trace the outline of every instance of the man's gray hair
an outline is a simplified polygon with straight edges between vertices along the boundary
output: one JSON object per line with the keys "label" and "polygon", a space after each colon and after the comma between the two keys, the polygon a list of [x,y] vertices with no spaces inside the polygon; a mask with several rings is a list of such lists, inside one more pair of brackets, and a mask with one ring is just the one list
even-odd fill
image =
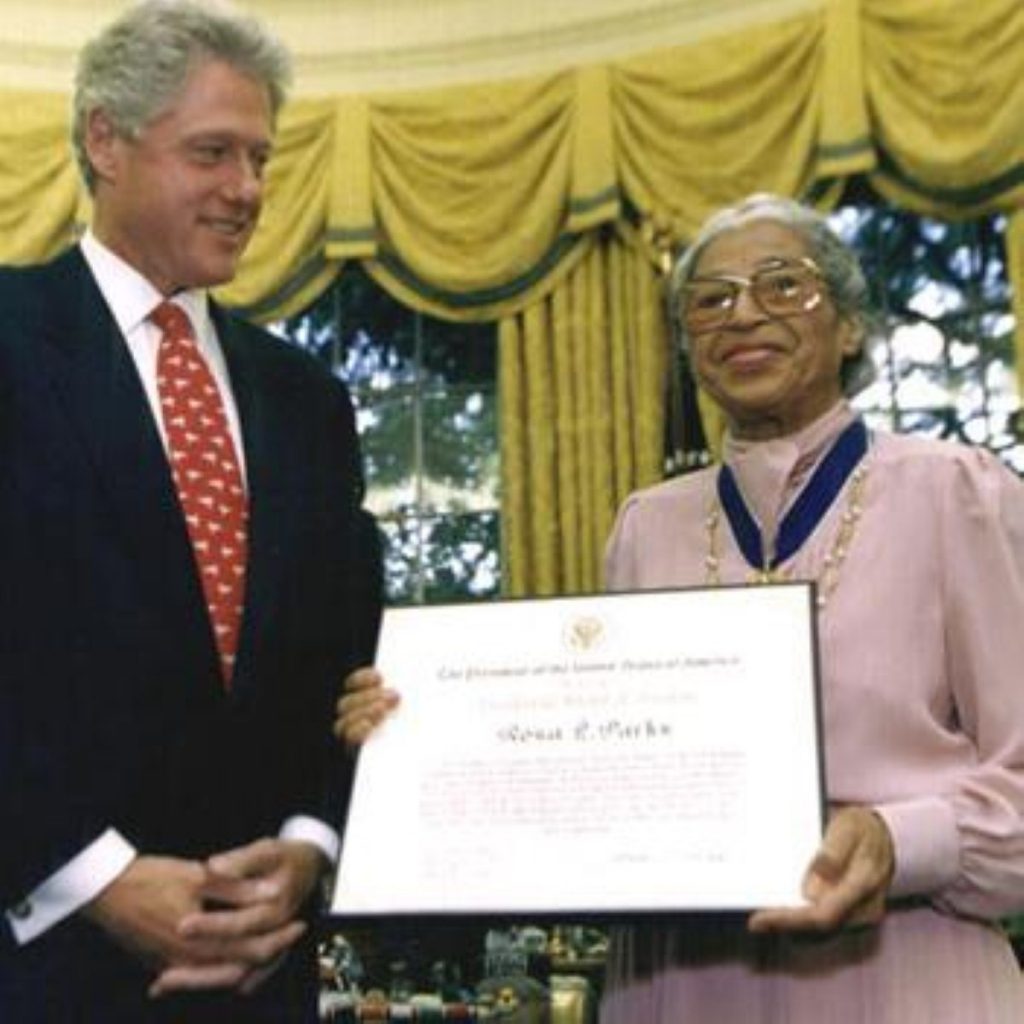
{"label": "man's gray hair", "polygon": [[840,315],[852,321],[862,331],[863,341],[859,354],[844,358],[841,370],[841,380],[845,394],[853,394],[871,381],[872,373],[868,342],[877,325],[877,317],[870,302],[867,284],[857,256],[838,236],[821,213],[792,199],[768,193],[756,193],[731,206],[719,210],[705,222],[695,239],[677,260],[669,280],[670,309],[683,344],[688,344],[680,313],[684,286],[694,275],[699,258],[710,243],[721,235],[756,221],[766,220],[778,223],[792,230],[803,239],[808,253],[820,270],[833,303]]}
{"label": "man's gray hair", "polygon": [[95,187],[95,175],[84,146],[88,119],[92,112],[102,108],[121,137],[137,138],[145,127],[177,97],[195,63],[210,59],[223,61],[267,88],[274,117],[284,101],[291,72],[288,51],[256,20],[210,0],[143,0],[129,9],[81,49],[76,73],[72,115],[72,141],[78,166],[90,191]]}

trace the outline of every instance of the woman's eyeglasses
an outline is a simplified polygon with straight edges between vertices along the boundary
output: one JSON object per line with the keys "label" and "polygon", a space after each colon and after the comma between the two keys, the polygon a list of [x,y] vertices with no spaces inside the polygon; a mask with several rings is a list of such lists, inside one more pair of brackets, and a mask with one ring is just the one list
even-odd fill
{"label": "woman's eyeglasses", "polygon": [[799,315],[816,307],[820,302],[825,286],[820,269],[808,256],[797,261],[780,263],[760,269],[748,278],[732,275],[692,279],[682,286],[681,318],[688,333],[700,333],[723,327],[731,320],[742,291],[747,288],[760,309],[769,317],[784,318]]}

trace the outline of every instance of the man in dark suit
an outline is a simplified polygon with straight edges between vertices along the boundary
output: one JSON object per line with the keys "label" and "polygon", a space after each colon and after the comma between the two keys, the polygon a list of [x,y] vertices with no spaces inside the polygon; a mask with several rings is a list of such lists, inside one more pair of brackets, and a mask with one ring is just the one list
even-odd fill
{"label": "man in dark suit", "polygon": [[309,938],[307,913],[338,844],[324,805],[332,753],[331,704],[343,674],[370,655],[363,623],[374,618],[360,564],[361,479],[352,408],[344,388],[309,358],[218,309],[204,289],[231,279],[260,212],[262,178],[287,75],[286,55],[256,23],[205,4],[149,0],[132,8],[83,50],[76,83],[74,141],[94,202],[94,221],[82,244],[45,266],[0,272],[0,813],[6,835],[0,849],[0,1019],[6,1024],[41,1021],[285,1021],[315,1019],[313,958],[296,952]]}

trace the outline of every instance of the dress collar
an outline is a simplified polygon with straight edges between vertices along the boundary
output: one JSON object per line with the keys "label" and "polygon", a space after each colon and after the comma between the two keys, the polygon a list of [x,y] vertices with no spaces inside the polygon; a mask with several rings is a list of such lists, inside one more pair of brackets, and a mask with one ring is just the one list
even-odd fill
{"label": "dress collar", "polygon": [[724,460],[734,473],[740,490],[763,535],[774,537],[779,522],[809,474],[842,432],[857,418],[846,399],[842,399],[818,419],[794,434],[762,441],[735,438],[727,433],[723,447]]}

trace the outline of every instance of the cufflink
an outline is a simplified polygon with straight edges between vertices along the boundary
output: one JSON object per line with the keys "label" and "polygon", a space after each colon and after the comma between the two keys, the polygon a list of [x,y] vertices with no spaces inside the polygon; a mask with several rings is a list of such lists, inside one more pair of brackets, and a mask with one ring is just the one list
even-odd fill
{"label": "cufflink", "polygon": [[9,912],[10,916],[17,920],[27,920],[32,914],[34,908],[29,900],[23,900],[10,908]]}

